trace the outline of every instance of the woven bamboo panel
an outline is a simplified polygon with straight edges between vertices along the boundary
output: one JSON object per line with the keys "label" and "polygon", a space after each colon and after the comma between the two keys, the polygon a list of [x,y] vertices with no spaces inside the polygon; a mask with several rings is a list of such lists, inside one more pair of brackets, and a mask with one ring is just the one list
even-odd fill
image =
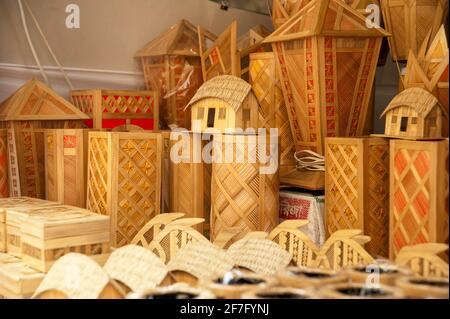
{"label": "woven bamboo panel", "polygon": [[[225,149],[231,149],[236,156],[227,164],[225,159],[221,162],[213,162],[212,169],[211,212],[211,240],[215,240],[222,232],[227,232],[236,228],[240,228],[240,234],[233,239],[238,240],[248,233],[254,231],[271,231],[278,223],[278,209],[279,181],[278,170],[272,174],[261,174],[261,168],[265,165],[259,163],[262,159],[257,151],[256,161],[251,162],[249,154],[253,153],[255,145],[251,141],[255,137],[237,135],[228,137],[227,141],[223,135],[222,142],[214,141],[214,147],[225,154]],[[243,161],[237,160],[238,155],[243,155]]]}
{"label": "woven bamboo panel", "polygon": [[426,243],[448,243],[448,140],[438,141],[413,141],[391,140],[390,147],[390,258],[395,259],[402,247],[412,245]]}
{"label": "woven bamboo panel", "polygon": [[433,39],[439,28],[446,21],[448,10],[448,1],[442,0],[410,1],[412,0],[382,0],[381,6],[383,17],[387,31],[393,35],[388,38],[391,54],[394,60],[402,61],[407,60],[410,49],[416,55],[421,45],[430,31]]}
{"label": "woven bamboo panel", "polygon": [[97,213],[111,216],[111,246],[118,247],[129,244],[141,228],[156,215],[160,213],[161,202],[162,156],[163,152],[162,135],[158,133],[89,132],[87,208]]}
{"label": "woven bamboo panel", "polygon": [[210,172],[207,167],[211,165],[201,161],[197,163],[194,160],[194,138],[198,138],[201,146],[201,135],[193,133],[188,136],[184,139],[180,141],[171,141],[171,148],[176,144],[190,150],[188,158],[182,158],[180,163],[171,162],[171,173],[170,192],[171,196],[170,207],[170,211],[184,213],[186,217],[196,217],[205,219],[207,222],[192,227],[202,233],[209,230],[209,225],[210,201],[211,184],[210,183]]}
{"label": "woven bamboo panel", "polygon": [[8,152],[7,133],[5,129],[0,129],[0,198],[3,197],[7,197],[9,196],[8,165]]}
{"label": "woven bamboo panel", "polygon": [[325,177],[326,229],[328,236],[338,230],[343,229],[360,229],[372,239],[365,249],[374,256],[388,257],[389,235],[389,144],[388,140],[380,138],[326,138],[326,173]]}
{"label": "woven bamboo panel", "polygon": [[269,52],[265,53],[254,53],[250,55],[250,81],[254,93],[260,105],[259,114],[259,120],[258,127],[270,130],[270,128],[277,128],[280,139],[280,165],[281,169],[285,166],[295,166],[295,161],[294,156],[295,148],[286,107],[281,87],[280,79],[276,70],[276,62],[274,53]]}
{"label": "woven bamboo panel", "polygon": [[46,130],[45,133],[46,181],[46,199],[53,201],[57,201],[66,204],[84,208],[86,205],[87,164],[88,138],[88,130],[78,129],[73,130],[69,129],[57,129],[53,130]]}
{"label": "woven bamboo panel", "polygon": [[159,120],[159,99],[158,94],[154,91],[130,91],[108,90],[95,90],[79,90],[71,92],[71,100],[74,105],[84,113],[88,115],[92,120],[87,120],[86,123],[89,127],[97,129],[106,128],[113,128],[120,125],[136,125],[146,129],[157,129]]}

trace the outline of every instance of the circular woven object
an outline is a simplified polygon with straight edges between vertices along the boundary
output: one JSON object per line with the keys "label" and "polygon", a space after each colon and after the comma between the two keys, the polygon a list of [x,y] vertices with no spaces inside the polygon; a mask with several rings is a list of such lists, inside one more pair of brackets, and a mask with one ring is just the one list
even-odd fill
{"label": "circular woven object", "polygon": [[[247,272],[236,271],[232,271],[219,278],[217,278],[206,280],[201,280],[199,286],[203,287],[213,292],[218,298],[233,299],[239,299],[243,293],[258,288],[265,289],[268,287],[272,286],[276,283],[274,279],[263,275],[259,275]],[[228,281],[228,284],[223,283]]]}
{"label": "circular woven object", "polygon": [[222,276],[234,267],[233,260],[227,252],[206,241],[202,241],[200,242],[193,242],[180,249],[174,257],[168,264],[167,267],[169,271],[181,271],[192,275],[198,279],[205,279],[216,278]]}
{"label": "circular woven object", "polygon": [[395,285],[395,281],[401,276],[409,276],[413,274],[409,269],[393,264],[373,264],[375,265],[363,266],[356,266],[346,269],[343,271],[349,278],[353,282],[367,284],[373,284],[372,280],[377,280],[377,282],[379,277],[379,283],[386,285],[393,286]]}
{"label": "circular woven object", "polygon": [[110,281],[110,279],[105,270],[89,257],[85,255],[75,253],[71,253],[62,257],[55,262],[35,292],[33,298],[39,298],[40,295],[48,291],[56,291],[71,299],[97,299]]}
{"label": "circular woven object", "polygon": [[317,287],[332,284],[343,283],[347,281],[347,276],[344,275],[331,270],[320,269],[303,267],[288,267],[287,269],[277,274],[277,278],[281,286],[300,288],[313,287]]}
{"label": "circular woven object", "polygon": [[266,288],[260,288],[249,291],[242,294],[242,299],[313,299],[317,296],[310,290],[299,289],[295,288],[283,287],[270,287]]}
{"label": "circular woven object", "polygon": [[215,298],[211,291],[206,289],[190,287],[184,284],[176,284],[171,286],[163,287],[159,287],[145,290],[136,293],[132,293],[127,296],[127,299],[213,299]]}
{"label": "circular woven object", "polygon": [[168,271],[165,265],[157,256],[147,249],[140,246],[132,245],[127,245],[115,250],[110,256],[104,266],[105,270],[111,278],[120,282],[126,285],[133,291],[139,291],[145,289],[152,288],[160,284],[166,275]]}
{"label": "circular woven object", "polygon": [[252,270],[256,273],[268,275],[274,275],[287,266],[290,262],[292,258],[290,254],[275,243],[267,239],[255,238],[245,239],[245,238],[233,244],[229,247],[228,252],[232,258],[235,265],[241,267]]}
{"label": "circular woven object", "polygon": [[318,290],[318,293],[321,298],[338,299],[399,299],[404,297],[403,292],[398,288],[381,285],[377,288],[371,288],[360,283],[337,283],[339,284],[328,285],[323,287]]}
{"label": "circular woven object", "polygon": [[448,299],[449,297],[449,278],[433,278],[411,277],[402,277],[396,280],[396,286],[403,290],[404,294],[409,298],[426,298],[439,299],[437,298]]}

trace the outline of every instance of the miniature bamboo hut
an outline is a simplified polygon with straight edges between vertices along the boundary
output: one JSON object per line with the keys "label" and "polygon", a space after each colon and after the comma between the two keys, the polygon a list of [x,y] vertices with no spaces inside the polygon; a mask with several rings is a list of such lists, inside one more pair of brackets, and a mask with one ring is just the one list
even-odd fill
{"label": "miniature bamboo hut", "polygon": [[432,94],[425,90],[420,88],[409,88],[400,93],[392,100],[381,116],[386,116],[385,133],[386,136],[410,139],[434,139],[442,137],[442,126],[444,118],[448,119],[448,115],[443,109],[436,98]]}
{"label": "miniature bamboo hut", "polygon": [[222,75],[209,80],[203,84],[185,108],[191,108],[192,128],[194,132],[199,131],[203,131],[209,128],[216,128],[223,132],[226,129],[232,129],[241,128],[244,130],[248,128],[257,129],[258,123],[258,102],[252,91],[251,85],[236,76]]}
{"label": "miniature bamboo hut", "polygon": [[[202,70],[199,55],[199,39],[196,27],[186,20],[182,20],[151,41],[138,51],[135,56],[141,59],[143,67],[146,85],[148,90],[153,90],[159,92],[162,127],[164,130],[168,125],[175,124],[181,127],[189,128],[190,122],[189,113],[185,113],[183,110],[188,101],[190,100],[202,83]],[[203,33],[210,39],[215,39],[215,36],[207,31]]]}
{"label": "miniature bamboo hut", "polygon": [[74,106],[59,96],[51,89],[36,79],[32,79],[20,88],[0,105],[0,127],[7,128],[9,177],[9,188],[10,196],[17,196],[24,195],[32,197],[45,198],[45,179],[44,133],[43,128],[74,128],[83,126],[82,121],[89,118]]}
{"label": "miniature bamboo hut", "polygon": [[416,1],[408,0],[381,0],[381,5],[383,17],[386,26],[386,30],[392,34],[392,37],[388,38],[391,54],[394,61],[406,61],[410,50],[416,55],[418,50],[429,32],[430,32],[433,39],[442,23],[445,23],[448,12],[448,0],[442,0]]}

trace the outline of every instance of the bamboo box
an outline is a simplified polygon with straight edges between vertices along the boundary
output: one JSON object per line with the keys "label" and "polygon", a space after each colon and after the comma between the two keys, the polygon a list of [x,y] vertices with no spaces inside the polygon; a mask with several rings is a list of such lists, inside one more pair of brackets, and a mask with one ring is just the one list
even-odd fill
{"label": "bamboo box", "polygon": [[42,272],[47,272],[56,260],[66,254],[74,252],[84,254],[101,263],[105,261],[109,254],[110,228],[110,217],[92,213],[84,209],[66,205],[61,205],[52,207],[42,208],[38,210],[23,221],[21,227],[21,253],[23,262],[27,265]]}

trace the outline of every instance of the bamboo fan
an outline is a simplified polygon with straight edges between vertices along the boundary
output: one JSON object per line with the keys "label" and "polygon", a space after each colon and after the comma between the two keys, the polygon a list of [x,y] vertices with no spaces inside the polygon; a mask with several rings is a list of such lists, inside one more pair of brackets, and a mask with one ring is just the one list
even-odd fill
{"label": "bamboo fan", "polygon": [[109,276],[111,278],[123,284],[129,289],[134,292],[156,287],[162,282],[168,271],[166,267],[159,258],[148,250],[142,247],[133,245],[128,245],[117,249],[111,254],[103,268]]}

